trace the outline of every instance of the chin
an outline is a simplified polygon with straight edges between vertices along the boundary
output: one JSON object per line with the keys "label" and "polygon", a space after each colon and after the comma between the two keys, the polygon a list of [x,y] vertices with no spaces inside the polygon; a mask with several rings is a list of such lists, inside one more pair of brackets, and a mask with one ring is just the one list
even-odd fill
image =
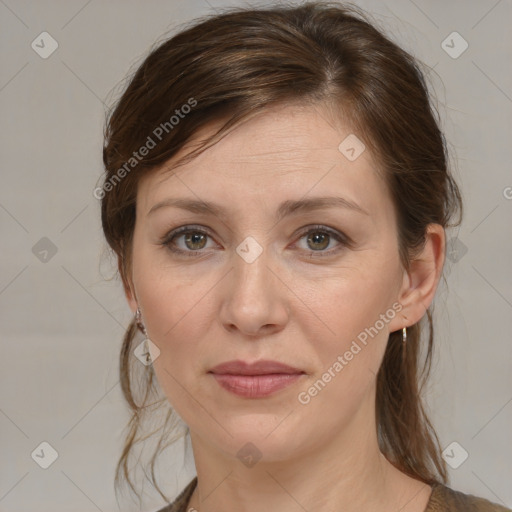
{"label": "chin", "polygon": [[228,446],[220,446],[220,449],[227,453],[228,456],[239,459],[241,463],[250,468],[257,464],[287,462],[296,455],[300,444],[287,433],[281,436],[272,434],[267,437],[255,432],[248,432],[246,435],[238,434],[230,440]]}
{"label": "chin", "polygon": [[[253,414],[244,414],[238,417],[225,415],[222,424],[225,429],[217,428],[212,425],[206,428],[204,424],[200,428],[200,435],[206,436],[210,444],[217,445],[218,449],[231,458],[237,458],[248,467],[257,462],[277,462],[288,461],[292,456],[296,456],[300,450],[306,450],[308,436],[300,431],[300,426],[289,420],[293,414],[286,418],[291,409],[287,409],[287,413],[280,415],[267,413]],[[221,437],[213,433],[217,434],[222,432]]]}

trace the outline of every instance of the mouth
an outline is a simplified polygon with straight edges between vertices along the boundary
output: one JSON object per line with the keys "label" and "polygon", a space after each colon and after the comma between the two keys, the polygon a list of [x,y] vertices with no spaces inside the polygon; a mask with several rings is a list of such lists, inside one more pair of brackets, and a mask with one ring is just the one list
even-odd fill
{"label": "mouth", "polygon": [[238,360],[220,364],[211,369],[208,373],[212,374],[218,384],[224,389],[236,395],[247,398],[263,398],[271,395],[289,386],[294,383],[307,373],[302,370],[276,361],[264,360],[253,363],[249,363]]}

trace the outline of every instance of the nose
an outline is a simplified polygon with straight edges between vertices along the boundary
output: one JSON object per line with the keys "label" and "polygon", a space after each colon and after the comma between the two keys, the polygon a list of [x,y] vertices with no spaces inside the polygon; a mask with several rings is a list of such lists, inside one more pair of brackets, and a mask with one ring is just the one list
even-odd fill
{"label": "nose", "polygon": [[226,329],[231,332],[237,331],[247,336],[261,336],[276,333],[283,329],[288,321],[289,316],[287,296],[287,287],[280,278],[277,266],[271,262],[265,249],[254,262],[249,263],[237,254],[234,255],[234,267],[228,275],[223,291],[224,295],[219,318]]}

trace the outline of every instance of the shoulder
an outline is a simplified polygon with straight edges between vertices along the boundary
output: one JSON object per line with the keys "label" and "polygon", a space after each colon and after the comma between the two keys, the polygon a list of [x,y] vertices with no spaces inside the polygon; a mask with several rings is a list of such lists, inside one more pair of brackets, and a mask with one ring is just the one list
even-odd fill
{"label": "shoulder", "polygon": [[470,494],[466,494],[452,489],[442,484],[434,484],[432,487],[432,493],[425,512],[491,512],[511,512],[511,509],[479,497],[474,496]]}
{"label": "shoulder", "polygon": [[165,507],[156,512],[188,512],[186,509],[187,504],[197,484],[197,477],[194,478],[182,491],[177,497],[174,501]]}

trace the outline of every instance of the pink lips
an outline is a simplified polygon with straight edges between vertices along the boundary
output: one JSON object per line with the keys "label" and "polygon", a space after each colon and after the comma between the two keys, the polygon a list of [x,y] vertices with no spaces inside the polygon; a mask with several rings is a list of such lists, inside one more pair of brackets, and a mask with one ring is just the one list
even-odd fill
{"label": "pink lips", "polygon": [[217,382],[225,389],[239,396],[250,398],[260,398],[268,396],[292,384],[305,374],[302,370],[274,361],[264,360],[253,363],[247,363],[243,361],[237,360],[227,362],[216,366],[210,370]]}

